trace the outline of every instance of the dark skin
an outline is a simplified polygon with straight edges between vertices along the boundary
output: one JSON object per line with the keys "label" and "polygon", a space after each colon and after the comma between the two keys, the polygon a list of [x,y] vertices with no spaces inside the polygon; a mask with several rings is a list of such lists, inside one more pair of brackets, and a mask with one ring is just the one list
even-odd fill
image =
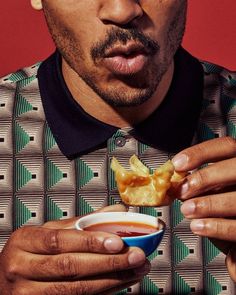
{"label": "dark skin", "polygon": [[202,236],[209,237],[218,248],[226,254],[226,265],[230,274],[232,279],[236,282],[236,191],[235,187],[236,183],[236,140],[229,137],[225,137],[207,141],[189,148],[176,155],[173,160],[178,171],[190,171],[198,168],[203,164],[212,163],[206,167],[195,171],[188,176],[179,193],[179,198],[184,202],[182,206],[181,210],[185,217],[192,220],[190,226],[191,230],[196,234]]}
{"label": "dark skin", "polygon": [[[150,264],[146,259],[144,253],[139,248],[125,248],[121,239],[117,236],[106,233],[80,232],[73,228],[76,218],[60,221],[55,221],[46,223],[42,226],[34,227],[25,227],[18,230],[12,235],[0,256],[0,287],[2,295],[17,294],[33,294],[37,295],[54,294],[110,294],[140,281],[150,268]],[[127,211],[123,205],[116,205],[107,207],[99,211]]]}
{"label": "dark skin", "polygon": [[[164,98],[169,88],[173,74],[174,66],[173,57],[181,41],[184,30],[186,15],[186,0],[60,0],[30,0],[33,7],[43,11],[51,34],[62,55],[62,72],[66,83],[73,97],[87,113],[104,122],[118,126],[129,126],[145,119],[157,108]],[[11,235],[0,257],[0,289],[4,291],[3,295],[50,294],[100,294],[104,292],[112,293],[140,281],[149,269],[143,250],[136,248],[124,249],[121,239],[113,235],[102,233],[82,233],[72,229],[64,229],[69,226],[63,222],[56,221],[37,227],[26,227],[18,230]],[[94,49],[101,48],[108,44],[104,52],[93,59]],[[119,32],[121,37],[113,38]],[[70,228],[75,220],[70,220]]]}
{"label": "dark skin", "polygon": [[[31,0],[33,7],[43,11],[51,34],[62,55],[62,72],[66,83],[73,97],[88,114],[104,122],[118,126],[129,126],[145,119],[157,108],[164,98],[169,88],[173,74],[174,66],[173,57],[181,41],[184,29],[186,14],[186,0],[72,0]],[[149,265],[142,250],[137,248],[124,248],[120,237],[103,233],[82,233],[72,229],[64,229],[73,225],[74,219],[67,222],[56,221],[37,227],[26,227],[18,230],[11,235],[0,257],[0,289],[4,291],[3,295],[53,294],[100,294],[104,292],[113,293],[142,280],[143,276],[149,272]],[[104,48],[105,43],[109,45],[102,54],[92,59],[94,48]],[[122,38],[117,39],[113,36],[119,31]],[[119,207],[108,210],[125,210]],[[104,99],[104,95],[109,98],[109,103]],[[146,44],[157,44],[151,46]]]}
{"label": "dark skin", "polygon": [[[74,98],[88,114],[106,123],[120,127],[132,126],[148,117],[163,101],[171,83],[174,68],[173,57],[181,42],[185,21],[187,1],[183,0],[61,0],[30,0],[35,9],[43,9],[51,33],[57,46],[62,54],[62,70],[65,81]],[[2,252],[0,258],[0,289],[3,295],[41,294],[60,295],[113,293],[142,280],[143,276],[149,272],[149,266],[143,252],[136,248],[124,249],[121,239],[113,235],[102,233],[80,233],[73,228],[74,220],[50,222],[38,227],[25,227],[12,234]],[[235,139],[223,138],[189,148],[180,154],[185,154],[185,163],[175,164],[178,171],[187,171],[198,168],[202,163],[215,162],[209,168],[205,168],[188,176],[187,180],[190,185],[188,192],[180,193],[180,198],[185,201],[183,207],[191,200],[197,204],[197,210],[191,215],[182,212],[189,218],[194,219],[190,227],[196,234],[220,239],[219,243],[221,248],[228,253],[226,263],[232,278],[236,281],[235,240],[236,229],[235,224],[236,208],[234,204],[236,179],[235,166],[236,148]],[[121,63],[113,60],[113,69],[111,63],[107,66],[108,59],[101,57],[95,60],[91,59],[91,49],[99,43],[103,44],[113,29],[121,29],[131,40],[124,44],[119,40],[112,44],[110,48],[120,47],[127,52],[127,48],[141,48],[138,60],[143,62],[145,66],[141,67],[139,62],[136,68],[129,65],[137,62],[130,57],[128,68],[133,73],[133,77],[115,73]],[[135,28],[142,36],[147,37],[159,45],[159,49],[156,54],[144,56],[141,41],[126,31],[131,27]],[[215,198],[209,194],[219,184],[228,189],[228,193],[219,190],[214,192]],[[196,231],[196,219],[203,219],[203,229]],[[104,210],[122,211],[126,209],[122,207],[108,208]],[[108,103],[100,93],[110,93]],[[221,218],[231,216],[233,220]],[[115,103],[124,104],[117,107]],[[139,72],[134,71],[139,67]]]}

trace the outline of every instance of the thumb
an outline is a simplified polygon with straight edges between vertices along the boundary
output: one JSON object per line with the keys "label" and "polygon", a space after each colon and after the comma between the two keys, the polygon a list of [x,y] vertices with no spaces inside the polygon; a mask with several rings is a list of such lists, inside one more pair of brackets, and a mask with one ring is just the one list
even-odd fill
{"label": "thumb", "polygon": [[121,203],[122,204],[117,204],[104,207],[96,211],[97,212],[124,212],[128,211],[128,206],[125,206],[125,205]]}
{"label": "thumb", "polygon": [[[75,229],[75,222],[81,217],[77,216],[79,217],[68,218],[70,219],[57,220],[46,222],[43,226],[43,227],[53,229]],[[127,211],[127,207],[125,205],[121,204],[115,204],[117,205],[112,205],[104,207],[90,214],[101,212],[125,212]]]}

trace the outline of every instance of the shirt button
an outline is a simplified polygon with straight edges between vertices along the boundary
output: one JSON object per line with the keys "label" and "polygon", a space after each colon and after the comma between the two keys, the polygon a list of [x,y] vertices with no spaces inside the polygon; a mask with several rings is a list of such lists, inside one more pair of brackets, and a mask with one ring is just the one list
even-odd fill
{"label": "shirt button", "polygon": [[115,140],[115,145],[119,147],[123,147],[126,143],[126,139],[123,137],[117,137]]}

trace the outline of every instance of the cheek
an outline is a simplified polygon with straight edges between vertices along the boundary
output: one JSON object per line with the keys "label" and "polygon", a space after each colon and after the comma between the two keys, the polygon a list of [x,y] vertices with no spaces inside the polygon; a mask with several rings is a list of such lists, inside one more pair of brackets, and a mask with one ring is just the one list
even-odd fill
{"label": "cheek", "polygon": [[184,30],[185,32],[186,14],[186,10],[182,7],[181,7],[177,10],[172,8],[169,12],[168,18],[163,19],[163,22],[159,31],[160,41],[164,47],[176,46],[180,45],[178,44],[182,41]]}
{"label": "cheek", "polygon": [[44,0],[44,12],[47,23],[51,34],[53,38],[55,43],[60,47],[68,47],[67,50],[69,50],[70,45],[74,51],[77,48],[84,51],[84,55],[89,51],[91,46],[96,38],[99,34],[98,29],[99,25],[98,19],[95,17],[96,13],[96,7],[89,7],[89,4],[85,5],[87,1],[67,0],[61,0],[57,2],[59,0]]}
{"label": "cheek", "polygon": [[152,29],[154,28],[155,30],[155,34],[159,36],[165,36],[173,22],[177,19],[175,18],[181,18],[185,17],[186,13],[186,6],[187,8],[186,0],[165,0],[161,1],[155,0],[150,0],[150,2],[156,2],[153,4],[144,4],[144,10],[150,20],[149,25],[151,25]]}

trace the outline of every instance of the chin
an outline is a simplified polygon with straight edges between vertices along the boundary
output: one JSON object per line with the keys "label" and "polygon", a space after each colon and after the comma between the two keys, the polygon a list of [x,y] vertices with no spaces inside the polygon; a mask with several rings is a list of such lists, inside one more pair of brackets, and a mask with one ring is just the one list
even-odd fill
{"label": "chin", "polygon": [[144,89],[140,90],[140,89],[136,90],[132,89],[120,89],[120,91],[117,91],[117,88],[116,90],[103,92],[105,93],[100,92],[99,96],[110,105],[112,106],[119,107],[132,107],[141,105],[150,99],[153,95],[155,91],[155,89]]}

